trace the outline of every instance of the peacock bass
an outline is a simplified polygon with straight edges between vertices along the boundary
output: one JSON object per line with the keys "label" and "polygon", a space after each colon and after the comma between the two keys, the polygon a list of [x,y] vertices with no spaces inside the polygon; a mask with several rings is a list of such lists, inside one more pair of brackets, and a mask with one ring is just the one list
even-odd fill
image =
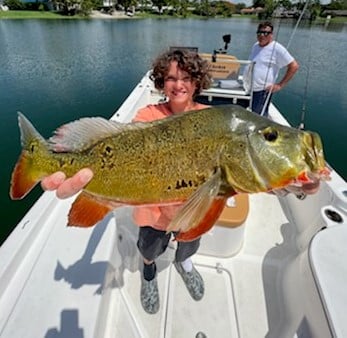
{"label": "peacock bass", "polygon": [[96,224],[111,210],[122,205],[168,205],[184,203],[166,230],[178,232],[177,240],[188,241],[198,237],[214,225],[225,205],[227,198],[237,193],[248,193],[267,192],[292,185],[296,186],[318,180],[328,178],[329,173],[326,169],[321,140],[318,134],[283,126],[236,105],[226,105],[174,115],[164,119],[146,123],[135,123],[123,124],[98,117],[81,119],[61,126],[49,140],[45,140],[25,117],[19,112],[19,125],[23,150],[12,174],[10,193],[11,199],[21,199],[44,177],[56,171],[63,171],[67,176],[71,176],[82,168],[89,167],[94,173],[94,177],[73,203],[68,218],[68,225],[87,227]]}

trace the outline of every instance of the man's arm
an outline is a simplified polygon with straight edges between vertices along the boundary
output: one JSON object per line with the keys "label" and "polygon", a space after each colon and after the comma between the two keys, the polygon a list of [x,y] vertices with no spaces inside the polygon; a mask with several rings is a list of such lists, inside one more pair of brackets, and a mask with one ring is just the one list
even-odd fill
{"label": "man's arm", "polygon": [[293,60],[292,62],[288,64],[286,72],[280,82],[267,87],[266,90],[270,91],[270,89],[272,93],[278,92],[280,90],[290,81],[298,70],[299,68],[299,64],[295,61],[297,60]]}

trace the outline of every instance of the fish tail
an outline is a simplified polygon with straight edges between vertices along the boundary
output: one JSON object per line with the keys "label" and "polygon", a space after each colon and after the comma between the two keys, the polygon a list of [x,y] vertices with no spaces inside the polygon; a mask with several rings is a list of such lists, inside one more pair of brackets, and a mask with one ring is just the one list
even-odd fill
{"label": "fish tail", "polygon": [[18,111],[18,120],[21,137],[22,152],[18,160],[12,173],[10,192],[10,197],[15,200],[24,198],[46,174],[43,169],[41,163],[37,158],[49,153],[47,142],[39,133],[25,116]]}

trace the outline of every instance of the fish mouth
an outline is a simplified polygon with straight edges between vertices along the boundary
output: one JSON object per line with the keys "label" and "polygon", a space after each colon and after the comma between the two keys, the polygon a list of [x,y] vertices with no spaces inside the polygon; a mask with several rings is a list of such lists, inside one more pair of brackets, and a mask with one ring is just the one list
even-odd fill
{"label": "fish mouth", "polygon": [[316,133],[312,132],[305,132],[303,140],[305,151],[305,155],[304,159],[309,169],[299,174],[298,181],[307,182],[315,182],[315,180],[330,180],[330,174],[331,170],[325,161],[323,152],[323,148],[320,136]]}
{"label": "fish mouth", "polygon": [[324,158],[322,144],[321,139],[318,134],[311,132],[305,132],[304,136],[303,141],[305,152],[304,160],[306,168],[299,173],[297,178],[285,189],[296,194],[304,193],[309,194],[315,193],[318,189],[321,181],[328,181],[331,179],[330,175],[331,169],[325,161]]}

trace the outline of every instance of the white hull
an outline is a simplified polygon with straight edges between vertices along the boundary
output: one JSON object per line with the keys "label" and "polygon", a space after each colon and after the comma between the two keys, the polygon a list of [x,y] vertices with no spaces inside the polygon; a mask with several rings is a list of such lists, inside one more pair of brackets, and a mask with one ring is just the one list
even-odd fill
{"label": "white hull", "polygon": [[[160,311],[154,315],[145,314],[140,303],[140,258],[136,247],[137,227],[131,223],[131,207],[122,208],[109,216],[92,229],[66,228],[67,214],[73,199],[58,200],[53,193],[45,192],[23,219],[0,248],[0,337],[12,338],[35,337],[64,337],[73,338],[106,337],[145,338],[194,337],[224,338],[245,337],[347,337],[347,323],[344,318],[347,306],[347,183],[333,171],[331,181],[322,183],[319,193],[300,200],[293,195],[279,198],[268,194],[250,195],[250,212],[243,227],[232,229],[216,227],[204,237],[198,254],[194,256],[194,262],[205,280],[205,297],[199,302],[192,301],[172,263],[174,255],[174,242],[158,262],[160,302]],[[112,118],[124,122],[129,121],[140,107],[161,99],[146,76]],[[323,211],[327,209],[336,211],[342,219],[340,223],[331,221]],[[270,114],[274,120],[287,123],[272,105]]]}

